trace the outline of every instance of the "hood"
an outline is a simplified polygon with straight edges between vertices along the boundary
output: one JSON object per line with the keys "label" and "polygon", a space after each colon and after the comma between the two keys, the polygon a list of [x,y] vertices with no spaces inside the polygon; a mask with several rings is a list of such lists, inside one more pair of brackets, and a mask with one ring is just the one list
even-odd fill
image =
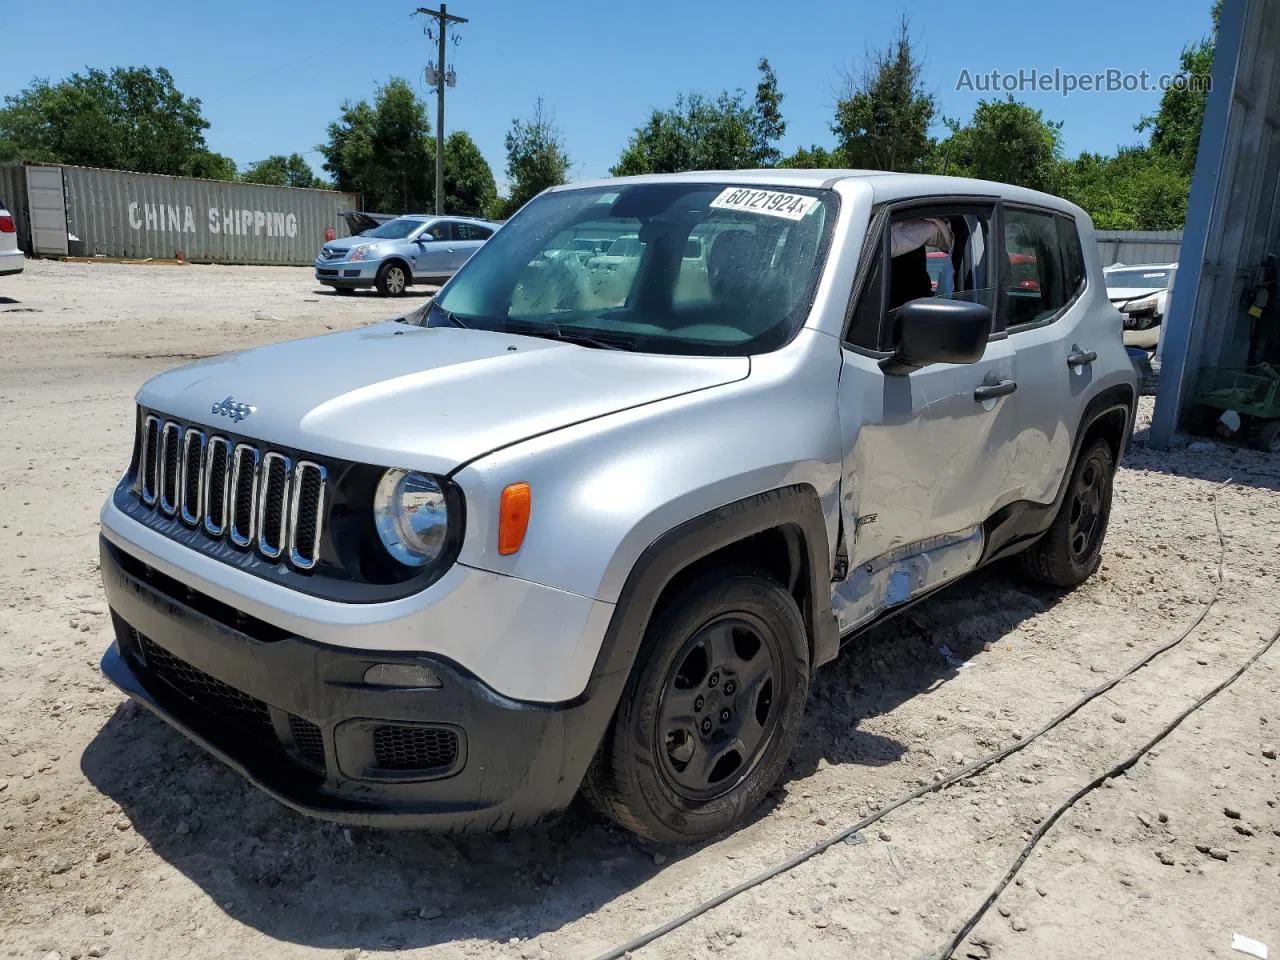
{"label": "hood", "polygon": [[339,211],[339,215],[343,217],[347,224],[351,234],[360,234],[376,228],[383,223],[398,217],[398,214],[382,214],[363,211]]}
{"label": "hood", "polygon": [[383,240],[362,236],[353,236],[325,242],[322,249],[329,250],[347,251],[357,246],[362,246],[384,242],[389,242]]}
{"label": "hood", "polygon": [[[371,327],[255,349],[191,364],[154,377],[138,393],[138,403],[157,411],[264,441],[332,457],[443,474],[490,451],[537,435],[625,409],[746,378],[750,369],[749,358],[667,356],[598,349],[518,335],[453,328],[424,328],[386,321]],[[253,406],[254,412],[238,423],[213,411],[225,399]]]}

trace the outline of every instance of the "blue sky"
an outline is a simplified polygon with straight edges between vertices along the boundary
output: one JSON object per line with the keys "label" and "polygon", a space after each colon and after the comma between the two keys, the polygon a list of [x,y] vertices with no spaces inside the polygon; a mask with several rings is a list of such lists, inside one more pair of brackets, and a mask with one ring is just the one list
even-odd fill
{"label": "blue sky", "polygon": [[[459,84],[448,92],[446,130],[468,129],[502,182],[504,134],[513,116],[530,114],[536,96],[544,97],[564,135],[576,179],[606,175],[631,133],[654,106],[668,106],[681,90],[755,89],[757,57],[768,56],[779,78],[788,128],[783,149],[811,143],[834,145],[828,126],[844,72],[859,70],[868,49],[890,41],[905,6],[856,0],[646,0],[452,0],[449,11],[471,19],[450,51]],[[57,78],[87,66],[160,65],[170,68],[180,89],[203,100],[210,146],[244,165],[273,153],[301,152],[318,169],[322,159],[314,149],[345,98],[371,97],[377,84],[396,74],[411,78],[423,95],[422,68],[435,54],[413,0],[223,0],[209,4],[176,4],[169,0],[132,0],[125,4],[64,0],[6,4],[6,55],[0,62],[0,93],[14,93],[36,76]],[[1147,70],[1154,77],[1176,69],[1181,47],[1209,31],[1209,0],[1075,0],[1071,3],[1001,2],[940,3],[910,8],[912,29],[926,63],[925,80],[945,115],[967,119],[983,92],[955,89],[962,70],[981,72]],[[1068,156],[1138,142],[1133,123],[1154,109],[1161,94],[1153,92],[1076,93],[1028,92],[1018,96],[1061,122]]]}

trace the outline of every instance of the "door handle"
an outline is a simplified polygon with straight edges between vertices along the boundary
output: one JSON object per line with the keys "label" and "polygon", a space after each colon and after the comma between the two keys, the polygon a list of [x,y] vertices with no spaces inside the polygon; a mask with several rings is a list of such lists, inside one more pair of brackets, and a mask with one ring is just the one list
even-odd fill
{"label": "door handle", "polygon": [[1068,366],[1074,368],[1082,366],[1096,361],[1098,356],[1096,351],[1088,351],[1086,352],[1078,350],[1068,355],[1066,361]]}
{"label": "door handle", "polygon": [[977,387],[974,392],[974,400],[980,402],[1009,395],[1017,390],[1016,380],[1002,380],[994,384],[984,384]]}

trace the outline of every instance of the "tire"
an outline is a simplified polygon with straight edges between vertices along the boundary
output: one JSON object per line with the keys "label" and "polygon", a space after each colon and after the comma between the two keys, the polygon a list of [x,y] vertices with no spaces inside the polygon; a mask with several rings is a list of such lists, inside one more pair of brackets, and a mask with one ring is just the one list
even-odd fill
{"label": "tire", "polygon": [[1096,440],[1082,452],[1074,468],[1065,498],[1049,530],[1030,548],[1020,555],[1024,573],[1038,583],[1060,588],[1071,588],[1083,583],[1099,566],[1102,546],[1111,510],[1115,465],[1111,448],[1104,440]]}
{"label": "tire", "polygon": [[1269,453],[1280,453],[1280,420],[1273,420],[1265,423],[1260,427],[1254,437],[1254,444],[1256,448]]}
{"label": "tire", "polygon": [[783,771],[801,724],[810,679],[806,627],[793,597],[775,580],[751,568],[713,571],[684,588],[655,614],[611,725],[582,785],[582,794],[597,810],[632,832],[661,843],[684,844],[699,841],[736,825],[761,803]]}
{"label": "tire", "polygon": [[376,287],[381,296],[399,296],[404,293],[408,285],[408,274],[404,265],[395,261],[391,261],[383,265],[378,272],[376,279]]}

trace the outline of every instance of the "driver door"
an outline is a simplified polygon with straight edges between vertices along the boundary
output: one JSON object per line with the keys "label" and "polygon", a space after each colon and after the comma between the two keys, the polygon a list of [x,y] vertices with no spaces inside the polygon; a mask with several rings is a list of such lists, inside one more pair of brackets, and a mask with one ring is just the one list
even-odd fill
{"label": "driver door", "polygon": [[[1018,435],[1005,409],[1009,396],[987,397],[982,387],[1016,382],[1013,349],[994,327],[984,355],[973,364],[934,363],[906,374],[886,374],[879,363],[896,348],[895,317],[902,304],[927,296],[982,302],[995,311],[994,204],[931,202],[898,208],[872,222],[881,233],[864,269],[866,278],[846,333],[838,400],[843,446],[841,506],[849,575],[837,588],[833,600],[842,633],[874,618],[879,614],[973,568],[982,552],[982,522],[993,512],[1007,484]],[[950,250],[929,243],[893,254],[894,229],[910,236],[912,227],[930,218],[951,226]],[[939,258],[928,254],[943,253],[944,274],[937,278]]]}
{"label": "driver door", "polygon": [[415,281],[439,279],[450,276],[454,271],[452,264],[451,240],[452,236],[449,223],[445,221],[436,221],[419,232],[413,242],[412,267]]}

